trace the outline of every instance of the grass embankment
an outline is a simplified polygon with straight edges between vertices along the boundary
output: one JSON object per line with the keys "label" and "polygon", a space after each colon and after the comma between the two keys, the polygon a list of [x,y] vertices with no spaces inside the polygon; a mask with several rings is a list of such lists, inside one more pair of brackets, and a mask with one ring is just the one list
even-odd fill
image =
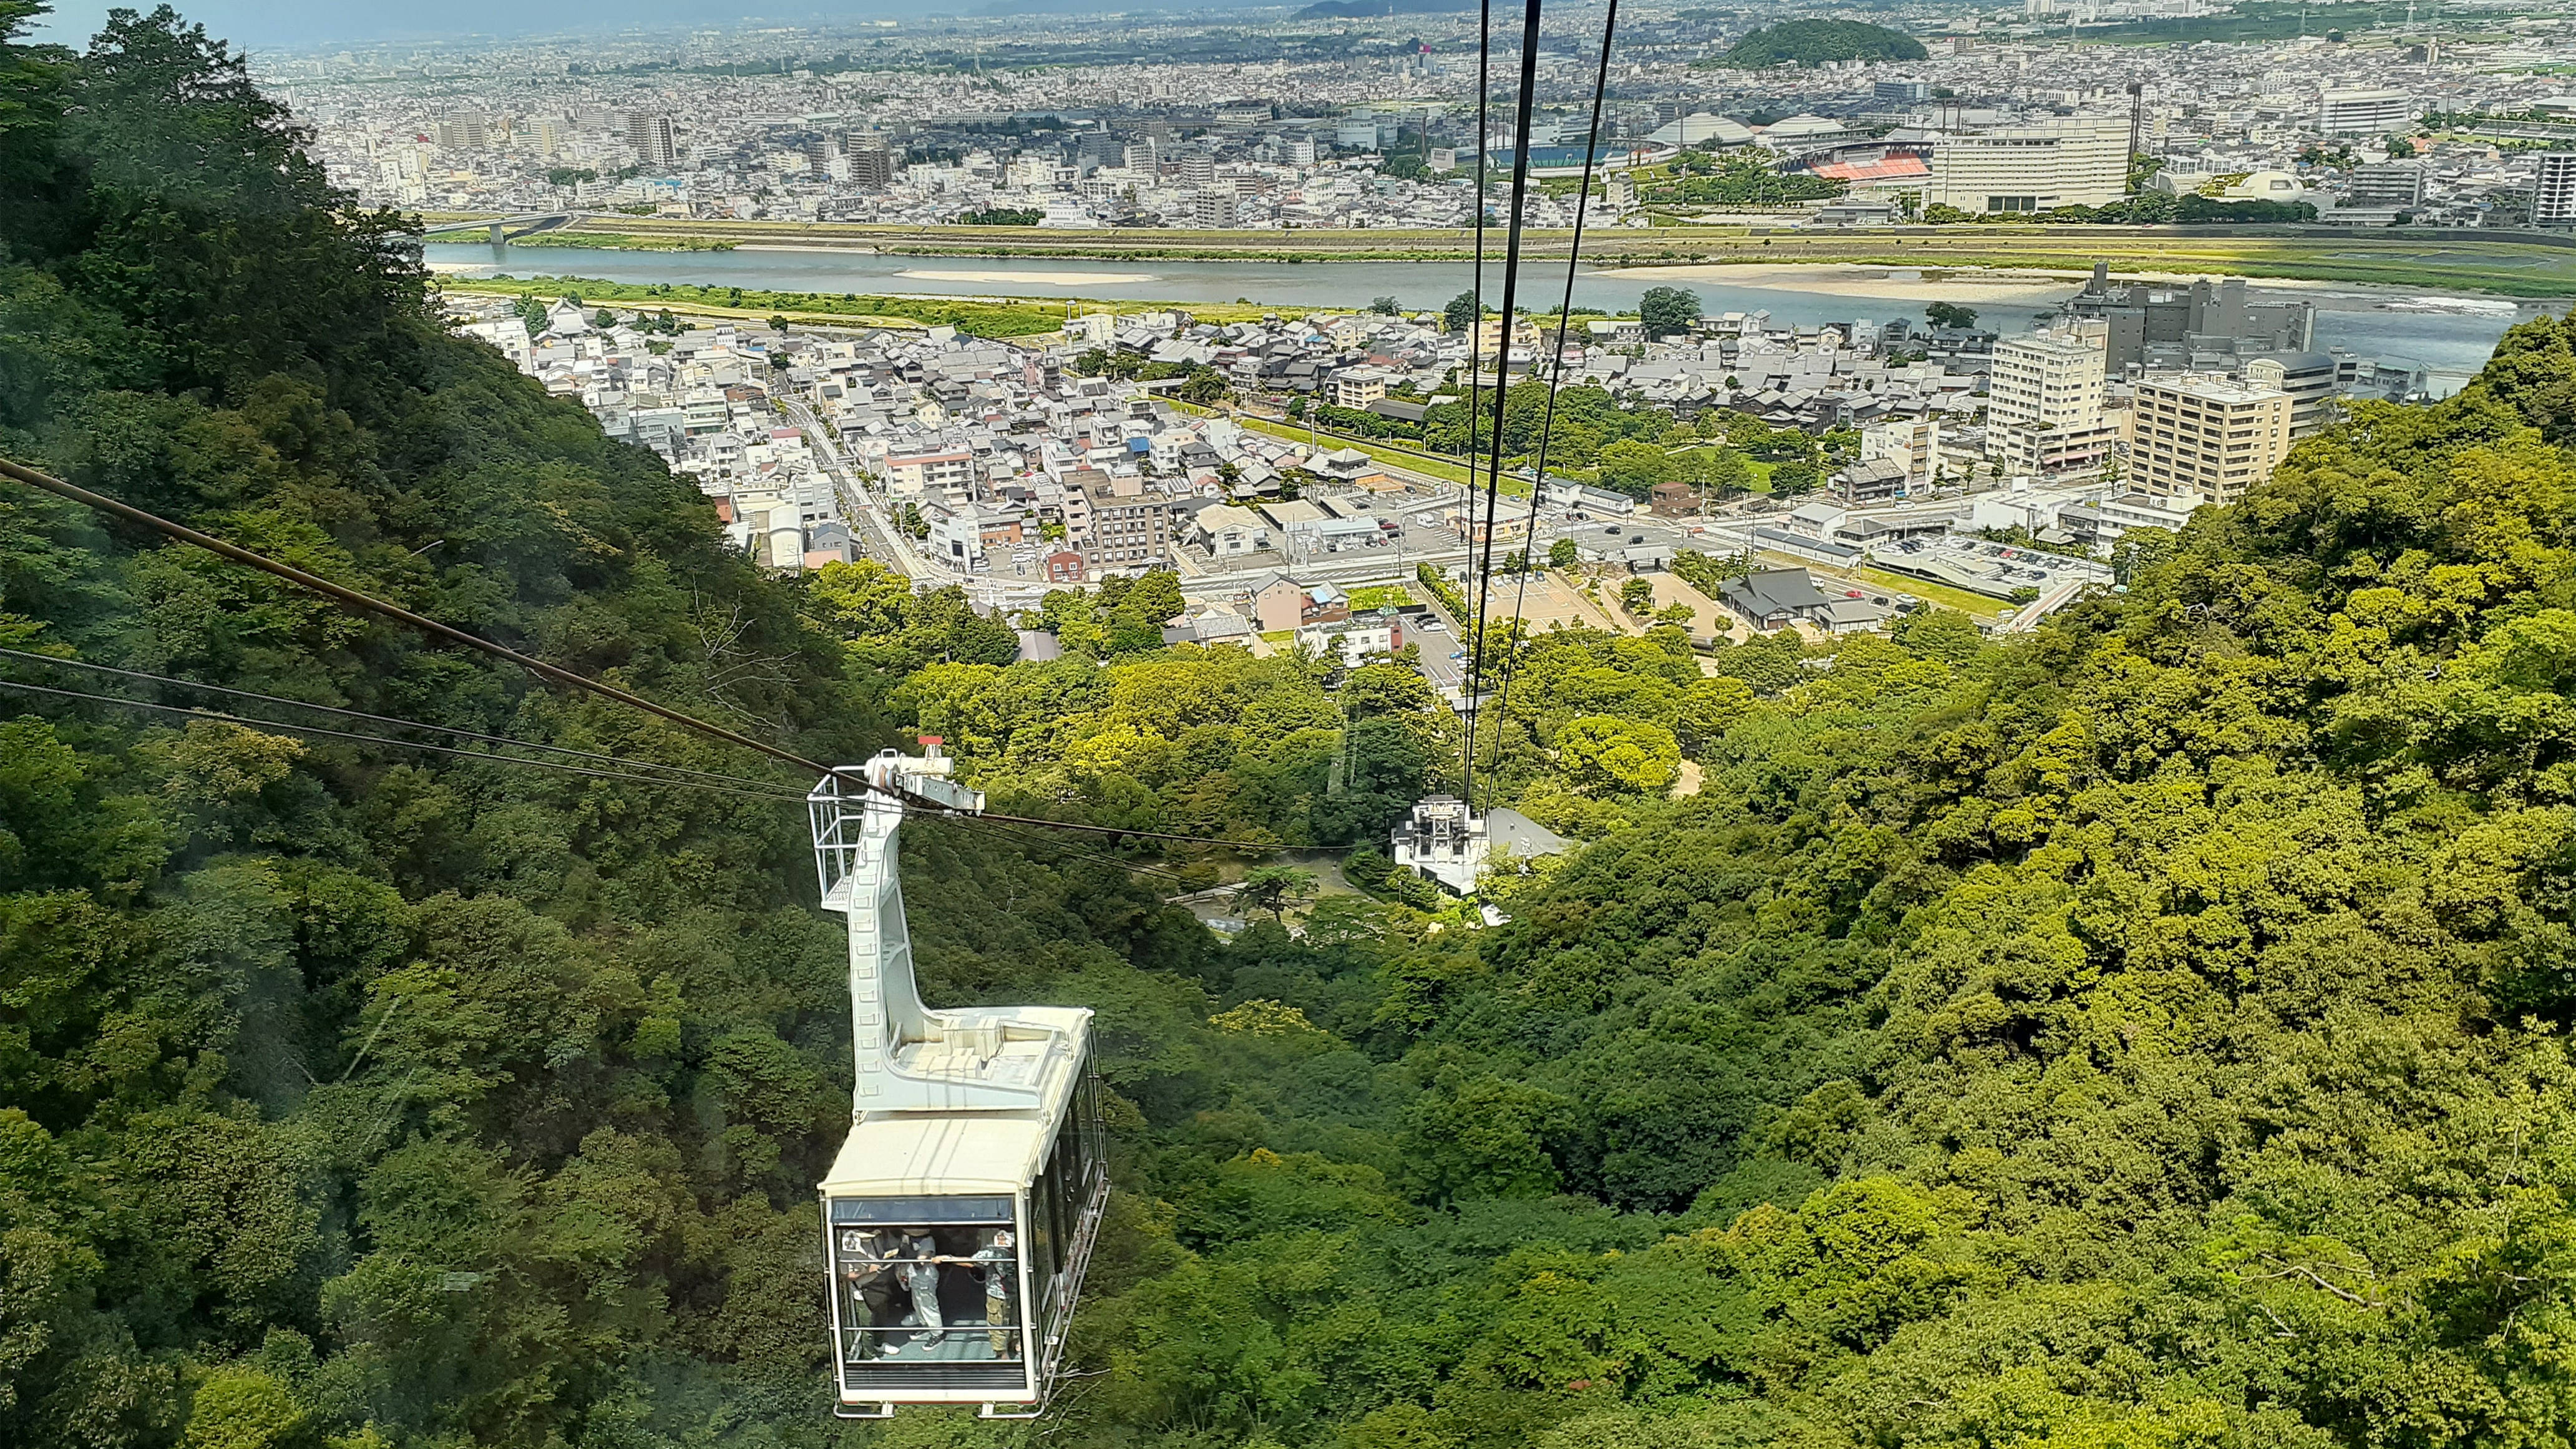
{"label": "grass embankment", "polygon": [[[850,326],[891,327],[953,326],[970,335],[1003,338],[1046,336],[1063,330],[1067,299],[896,294],[839,294],[741,289],[723,286],[618,283],[595,278],[546,276],[502,277],[445,276],[436,280],[441,289],[462,294],[576,296],[583,301],[670,310],[680,314],[762,319],[781,314],[792,320]],[[1158,301],[1075,301],[1073,314],[1126,316],[1157,311],[1185,311],[1198,321],[1224,323],[1258,319],[1277,310],[1256,304]]]}
{"label": "grass embankment", "polygon": [[538,247],[589,248],[676,252],[731,251],[739,244],[726,239],[683,235],[640,235],[629,233],[555,231],[531,232],[510,238],[512,245]]}
{"label": "grass embankment", "polygon": [[624,284],[588,278],[543,276],[443,279],[443,289],[460,293],[553,298],[571,296],[586,304],[609,304],[709,316],[761,320],[777,315],[802,322],[875,327],[951,326],[968,335],[1003,338],[1048,334],[1062,330],[1064,313],[1057,307],[896,295],[818,294],[675,284]]}
{"label": "grass embankment", "polygon": [[[1830,263],[1937,271],[1967,267],[2082,272],[2100,259],[2115,271],[2345,282],[2426,291],[2484,291],[2524,297],[2576,296],[2576,248],[2545,243],[2349,235],[2211,236],[2130,228],[1968,226],[1853,234],[1807,233],[1711,238],[1695,261],[1701,265]],[[1631,256],[1618,259],[1620,265],[1645,266],[1660,261]]]}
{"label": "grass embankment", "polygon": [[[2427,290],[2481,290],[2528,297],[2576,296],[2576,248],[2535,239],[2463,239],[2455,233],[2346,232],[2328,228],[2185,228],[1970,225],[1848,232],[1726,225],[1674,225],[1635,230],[1597,230],[1586,235],[1584,256],[1603,265],[1839,263],[1913,268],[1988,267],[2085,271],[2098,257],[2120,270],[2339,281]],[[1280,262],[1449,259],[1472,254],[1473,232],[1454,229],[1395,229],[1350,231],[1071,229],[882,226],[846,223],[710,221],[619,217],[587,232],[579,224],[543,233],[554,246],[620,245],[632,240],[686,236],[756,245],[822,245],[910,255],[1056,257],[1120,261],[1215,259]],[[1562,256],[1571,242],[1568,230],[1548,227],[1524,234],[1526,257]]]}

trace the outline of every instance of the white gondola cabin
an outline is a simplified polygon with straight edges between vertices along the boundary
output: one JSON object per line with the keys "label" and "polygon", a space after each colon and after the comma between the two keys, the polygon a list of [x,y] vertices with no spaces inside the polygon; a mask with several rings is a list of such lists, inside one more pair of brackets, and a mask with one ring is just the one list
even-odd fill
{"label": "white gondola cabin", "polygon": [[923,758],[886,751],[863,767],[826,779],[809,797],[824,906],[848,917],[855,1062],[853,1125],[821,1188],[839,1413],[850,1417],[885,1416],[898,1404],[976,1404],[987,1417],[1035,1414],[1048,1399],[1108,1190],[1097,1088],[1090,1065],[1088,1008],[986,1007],[933,1011],[919,1003],[896,864],[895,837],[907,796],[959,814],[981,812],[982,795],[945,779],[951,765],[928,739]]}

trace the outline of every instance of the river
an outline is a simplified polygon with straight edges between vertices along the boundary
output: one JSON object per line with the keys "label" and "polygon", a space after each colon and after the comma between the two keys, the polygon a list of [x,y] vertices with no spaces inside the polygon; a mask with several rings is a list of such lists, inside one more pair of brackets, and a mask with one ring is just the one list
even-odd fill
{"label": "river", "polygon": [[[577,276],[631,284],[703,284],[783,291],[1258,303],[1294,307],[1360,307],[1379,295],[1395,296],[1409,311],[1435,308],[1471,284],[1470,262],[1099,261],[1050,257],[935,257],[870,254],[830,248],[680,252],[440,243],[423,248],[432,267],[461,279],[498,274]],[[2263,287],[2259,296],[2306,296],[2318,305],[2314,344],[2378,361],[2411,363],[2429,370],[2439,392],[2453,391],[2480,367],[2505,327],[2545,311],[2548,304],[2467,297],[2427,298],[2355,286]],[[1633,312],[1648,285],[1683,285],[1699,294],[1705,313],[1768,311],[1776,322],[1793,325],[1920,314],[1920,303],[1946,295],[1942,285],[1925,284],[1916,299],[1905,281],[1854,280],[1860,269],[1818,269],[1817,276],[1843,278],[1820,286],[1744,285],[1631,268],[1612,273],[1588,268],[1577,273],[1573,305]],[[1986,325],[2017,331],[2046,309],[2045,299],[2072,294],[2073,282],[1988,290],[1969,302]],[[1550,311],[1564,293],[1562,262],[1525,267],[1519,288],[1528,305]],[[1500,263],[1487,264],[1486,293],[1500,297]]]}

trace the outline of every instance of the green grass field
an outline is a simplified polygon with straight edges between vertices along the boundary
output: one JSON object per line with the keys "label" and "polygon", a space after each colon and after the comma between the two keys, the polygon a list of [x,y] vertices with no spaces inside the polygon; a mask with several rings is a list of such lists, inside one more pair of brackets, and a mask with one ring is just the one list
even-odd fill
{"label": "green grass field", "polygon": [[1863,580],[1878,587],[1907,593],[1940,607],[1960,611],[1981,619],[1991,618],[2008,605],[2003,601],[1945,585],[1873,567],[1864,567],[1860,572]]}
{"label": "green grass field", "polygon": [[[1381,440],[1364,439],[1319,428],[1310,433],[1305,425],[1237,413],[1234,418],[1239,424],[1291,441],[1357,448],[1383,464],[1451,482],[1481,486],[1482,469],[1473,472],[1461,463]],[[1502,481],[1502,492],[1507,496],[1527,496],[1531,488],[1527,481],[1507,476]]]}
{"label": "green grass field", "polygon": [[1348,604],[1354,613],[1389,607],[1401,607],[1415,601],[1411,591],[1401,584],[1360,586],[1349,591]]}

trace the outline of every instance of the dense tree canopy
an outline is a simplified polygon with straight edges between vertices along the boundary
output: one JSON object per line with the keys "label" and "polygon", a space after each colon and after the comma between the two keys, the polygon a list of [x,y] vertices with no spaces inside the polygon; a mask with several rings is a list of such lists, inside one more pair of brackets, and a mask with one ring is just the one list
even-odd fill
{"label": "dense tree canopy", "polygon": [[[1080,1384],[1036,1425],[924,1412],[861,1428],[826,1417],[812,1184],[846,1126],[849,1054],[839,923],[817,911],[794,807],[17,694],[0,706],[0,1442],[119,1449],[646,1449],[697,1444],[1347,1449],[1687,1446],[2552,1446],[2576,1423],[2576,1128],[2567,1032],[2576,1025],[2576,328],[2519,325],[2465,393],[2425,409],[2363,404],[2238,505],[2123,542],[2124,584],[2000,644],[1951,613],[1816,645],[1784,632],[1702,655],[1659,613],[1627,632],[1490,630],[1499,693],[1472,742],[1480,787],[1580,843],[1487,884],[1497,926],[1352,851],[1341,889],[1300,901],[1330,861],[1168,859],[1199,873],[1257,865],[1258,923],[1222,944],[1102,852],[932,821],[905,826],[906,891],[932,1000],[1077,1002],[1098,1008],[1118,1189],[1069,1353]],[[853,759],[914,728],[948,736],[968,778],[1028,812],[1312,845],[1379,840],[1393,807],[1456,780],[1463,743],[1414,664],[1160,644],[1177,583],[1157,577],[1047,599],[1064,660],[1020,662],[1004,623],[862,565],[769,579],[729,549],[696,491],[433,319],[397,228],[334,197],[224,49],[160,14],[117,16],[88,53],[0,47],[0,450],[813,755]],[[637,758],[759,775],[757,764],[15,489],[0,493],[0,644]],[[1635,435],[1577,403],[1601,453]],[[106,688],[12,660],[6,678]]]}
{"label": "dense tree canopy", "polygon": [[1761,69],[1784,64],[1814,65],[1851,60],[1922,60],[1929,54],[1920,42],[1902,32],[1859,21],[1804,18],[1784,21],[1752,31],[1708,65],[1742,69]]}

